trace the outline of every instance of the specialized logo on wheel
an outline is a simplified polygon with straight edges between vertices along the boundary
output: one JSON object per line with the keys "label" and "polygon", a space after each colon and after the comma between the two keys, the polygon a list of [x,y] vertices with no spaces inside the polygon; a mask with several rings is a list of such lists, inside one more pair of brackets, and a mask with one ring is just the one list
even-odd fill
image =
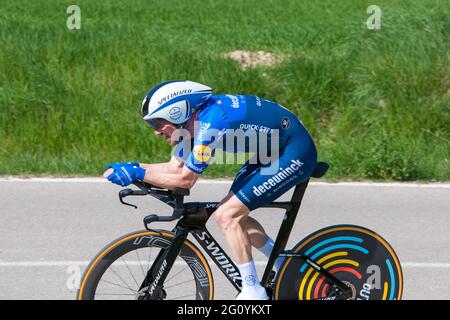
{"label": "specialized logo on wheel", "polygon": [[208,161],[211,157],[212,155],[212,151],[210,147],[205,145],[196,145],[193,149],[193,151],[195,159],[202,163],[204,163]]}
{"label": "specialized logo on wheel", "polygon": [[[341,281],[347,284],[354,293],[350,299],[367,300],[395,300],[401,298],[403,286],[402,274],[400,264],[394,252],[387,242],[378,235],[371,231],[360,227],[352,226],[335,226],[320,230],[300,242],[293,251],[303,254]],[[312,267],[299,258],[289,258],[282,268],[278,278],[275,293],[276,299],[329,299],[332,285],[329,281]]]}

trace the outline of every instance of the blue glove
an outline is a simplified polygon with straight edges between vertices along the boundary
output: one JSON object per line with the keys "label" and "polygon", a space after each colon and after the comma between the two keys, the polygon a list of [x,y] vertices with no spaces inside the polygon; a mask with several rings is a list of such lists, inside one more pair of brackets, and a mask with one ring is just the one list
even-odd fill
{"label": "blue glove", "polygon": [[146,172],[146,170],[141,167],[137,166],[122,166],[115,168],[115,172],[108,176],[108,180],[118,185],[123,186],[127,186],[135,181],[144,179]]}
{"label": "blue glove", "polygon": [[110,168],[116,169],[119,168],[123,166],[127,167],[128,166],[135,166],[139,167],[140,166],[138,162],[115,162],[117,163],[113,163],[107,164],[104,170],[105,171],[109,169]]}

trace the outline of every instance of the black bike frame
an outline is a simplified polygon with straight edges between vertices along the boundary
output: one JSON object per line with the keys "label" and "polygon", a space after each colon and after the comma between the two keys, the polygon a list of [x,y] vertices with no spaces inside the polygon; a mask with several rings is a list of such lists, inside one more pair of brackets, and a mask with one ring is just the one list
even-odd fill
{"label": "black bike frame", "polygon": [[[219,202],[201,202],[183,203],[184,193],[173,198],[164,196],[165,191],[151,190],[151,195],[173,207],[175,211],[173,217],[159,217],[154,214],[143,219],[147,229],[150,222],[157,221],[170,221],[180,219],[173,230],[175,236],[169,248],[160,252],[141,286],[140,290],[148,287],[148,299],[153,299],[159,295],[157,289],[162,287],[187,237],[191,233],[200,245],[219,268],[232,285],[240,292],[242,281],[238,268],[227,254],[221,247],[208,230],[205,225],[209,218],[219,206]],[[345,294],[351,294],[350,289],[343,283],[318,265],[308,257],[300,253],[293,253],[289,251],[284,251],[298,213],[306,189],[310,179],[296,185],[291,201],[283,202],[274,202],[264,206],[264,208],[277,208],[286,210],[283,221],[280,227],[272,252],[265,269],[261,282],[264,287],[269,287],[271,280],[271,274],[275,261],[279,256],[299,258],[324,276],[329,282],[337,287]],[[145,192],[134,192],[134,195],[140,195],[149,194]]]}

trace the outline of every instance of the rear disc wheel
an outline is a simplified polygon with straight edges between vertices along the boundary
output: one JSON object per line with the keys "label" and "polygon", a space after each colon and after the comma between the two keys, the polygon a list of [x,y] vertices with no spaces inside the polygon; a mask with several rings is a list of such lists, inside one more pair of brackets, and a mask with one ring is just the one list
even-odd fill
{"label": "rear disc wheel", "polygon": [[[346,284],[351,290],[351,295],[346,299],[367,300],[397,300],[401,299],[403,288],[403,277],[400,263],[393,249],[381,236],[370,230],[359,226],[349,225],[338,225],[324,228],[310,235],[297,244],[292,251],[296,253],[304,254],[339,280]],[[327,279],[301,259],[293,257],[285,260],[275,281],[274,299],[301,300],[339,298],[333,295],[333,286]]]}

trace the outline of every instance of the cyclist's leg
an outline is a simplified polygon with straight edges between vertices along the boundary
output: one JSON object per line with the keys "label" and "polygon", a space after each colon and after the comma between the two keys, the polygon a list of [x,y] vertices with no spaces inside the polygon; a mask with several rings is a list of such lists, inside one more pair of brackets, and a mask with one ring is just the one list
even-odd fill
{"label": "cyclist's leg", "polygon": [[253,217],[247,216],[246,218],[242,219],[241,224],[243,229],[246,230],[252,247],[254,247],[258,249],[264,246],[267,242],[269,238],[269,236],[267,235],[265,230],[261,224],[255,219]]}
{"label": "cyclist's leg", "polygon": [[228,244],[231,250],[232,256],[238,267],[242,280],[242,290],[236,299],[240,300],[245,299],[252,299],[265,300],[269,299],[266,292],[259,282],[258,276],[252,256],[251,245],[247,231],[243,227],[240,222],[248,217],[249,211],[247,207],[234,195],[233,195],[219,207],[215,212],[216,221],[221,229]]}
{"label": "cyclist's leg", "polygon": [[247,207],[241,203],[241,202],[234,194],[220,206],[216,210],[214,215],[217,223],[230,247],[233,258],[239,264],[248,262],[252,259],[251,250],[251,245],[246,231],[241,227],[243,226],[239,223],[248,216],[249,211]]}
{"label": "cyclist's leg", "polygon": [[[248,215],[240,221],[242,228],[247,231],[250,242],[253,247],[260,248],[267,242],[269,238],[261,224],[260,224],[253,218]],[[256,155],[254,157],[245,163],[236,176],[231,186],[228,194],[222,201],[222,203],[230,198],[246,184],[250,176],[256,173],[256,171],[261,165],[254,162]]]}
{"label": "cyclist's leg", "polygon": [[[258,221],[251,217],[247,215],[247,216],[241,219],[240,223],[243,229],[246,230],[248,235],[251,246],[257,248],[261,248],[267,242],[269,238],[265,231],[263,227]],[[220,206],[231,198],[234,194],[231,190],[224,199],[223,198],[219,205]]]}
{"label": "cyclist's leg", "polygon": [[238,185],[248,177],[257,166],[246,163],[239,172],[228,195],[222,201],[215,214],[216,221],[221,228],[241,275],[242,279],[242,291],[236,299],[268,299],[266,292],[259,282],[258,276],[252,256],[251,245],[255,245],[254,241],[255,235],[251,230],[256,229],[255,231],[266,238],[264,230],[257,230],[259,226],[255,224],[255,228],[248,228],[248,221],[254,220],[248,216],[248,208],[236,197],[232,191],[233,187]]}

